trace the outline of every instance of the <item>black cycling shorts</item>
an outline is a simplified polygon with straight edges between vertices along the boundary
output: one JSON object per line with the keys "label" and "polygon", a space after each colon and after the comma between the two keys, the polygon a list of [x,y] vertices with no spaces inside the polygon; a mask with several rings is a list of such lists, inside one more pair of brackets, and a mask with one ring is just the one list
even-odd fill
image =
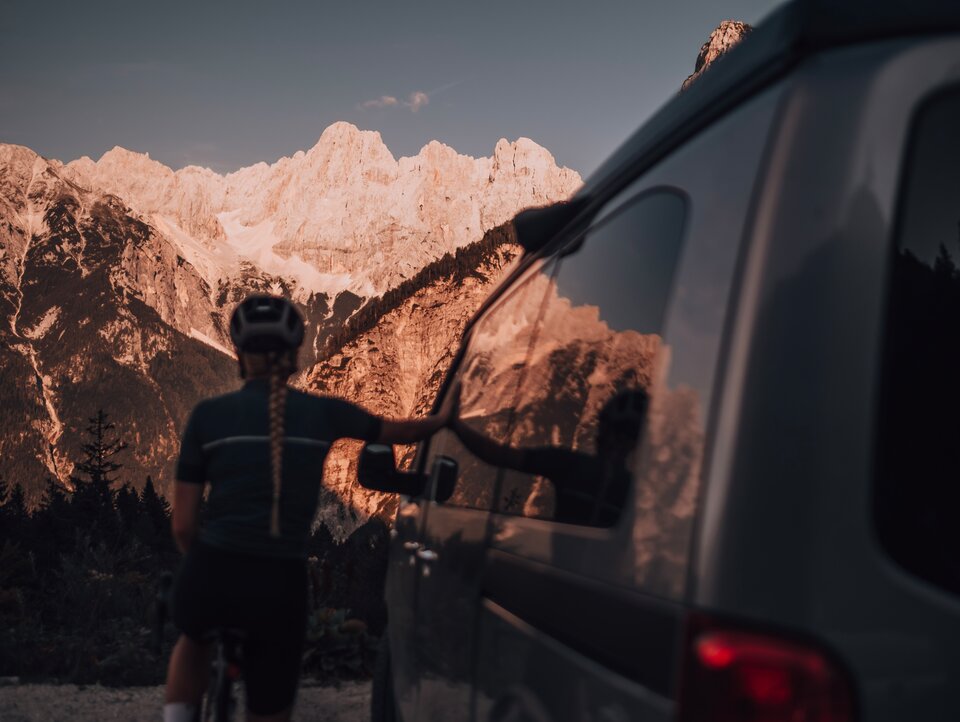
{"label": "black cycling shorts", "polygon": [[180,631],[194,641],[205,642],[213,629],[223,627],[241,630],[245,637],[241,653],[248,711],[261,715],[275,714],[293,705],[299,679],[307,615],[307,578],[305,562],[299,559],[257,557],[222,550],[195,541],[184,559],[175,585],[172,602],[173,620]]}

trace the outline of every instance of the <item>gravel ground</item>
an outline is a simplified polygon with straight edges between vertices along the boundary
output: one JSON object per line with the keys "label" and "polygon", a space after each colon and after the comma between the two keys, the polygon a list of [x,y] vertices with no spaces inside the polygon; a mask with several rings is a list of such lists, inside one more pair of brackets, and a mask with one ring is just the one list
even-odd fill
{"label": "gravel ground", "polygon": [[[5,722],[93,722],[103,720],[122,720],[126,722],[158,722],[162,717],[163,687],[109,688],[98,686],[79,687],[75,685],[23,685],[0,686],[0,717]],[[303,722],[365,722],[369,720],[370,682],[345,682],[338,686],[301,686],[292,720]]]}

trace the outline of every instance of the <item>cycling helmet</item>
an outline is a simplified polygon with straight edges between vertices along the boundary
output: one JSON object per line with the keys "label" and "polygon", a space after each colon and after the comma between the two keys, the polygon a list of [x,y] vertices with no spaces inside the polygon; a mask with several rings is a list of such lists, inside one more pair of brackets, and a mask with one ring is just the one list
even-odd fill
{"label": "cycling helmet", "polygon": [[302,316],[290,302],[283,298],[265,295],[251,295],[239,304],[233,313],[230,324],[231,338],[238,351],[259,353],[286,351],[296,349],[302,344],[304,336],[304,324]]}

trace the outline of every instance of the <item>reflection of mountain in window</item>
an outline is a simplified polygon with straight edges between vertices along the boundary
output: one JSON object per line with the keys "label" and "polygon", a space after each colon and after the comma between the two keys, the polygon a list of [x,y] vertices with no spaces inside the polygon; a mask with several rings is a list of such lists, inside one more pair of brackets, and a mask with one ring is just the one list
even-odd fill
{"label": "reflection of mountain in window", "polygon": [[614,523],[626,499],[634,457],[644,420],[661,337],[663,320],[682,243],[685,201],[672,191],[646,194],[612,215],[562,256],[555,282],[548,290],[516,404],[516,418],[509,437],[510,447],[523,455],[510,457],[499,495],[500,511],[584,524],[608,526]]}
{"label": "reflection of mountain in window", "polygon": [[[544,295],[550,282],[550,270],[541,264],[529,271],[526,277],[477,323],[471,332],[466,353],[457,372],[457,379],[461,385],[459,413],[463,427],[501,443],[505,442],[514,411],[514,401]],[[456,459],[459,466],[458,480],[449,504],[478,508],[492,508],[498,468],[466,451],[452,432],[442,430],[431,445],[432,452],[442,453]]]}

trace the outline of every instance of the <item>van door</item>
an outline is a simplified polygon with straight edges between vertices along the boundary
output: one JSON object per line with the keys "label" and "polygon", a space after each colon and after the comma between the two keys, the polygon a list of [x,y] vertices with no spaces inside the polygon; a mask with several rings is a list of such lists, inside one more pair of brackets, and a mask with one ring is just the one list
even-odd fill
{"label": "van door", "polygon": [[478,620],[477,690],[475,720],[533,719],[560,722],[590,719],[672,721],[687,601],[691,540],[709,436],[708,425],[731,288],[770,129],[781,92],[772,88],[700,133],[611,199],[584,235],[564,248],[544,307],[506,449],[497,452],[516,467],[501,474]]}
{"label": "van door", "polygon": [[385,596],[390,618],[387,628],[394,698],[402,719],[412,721],[415,717],[418,680],[416,652],[416,618],[417,586],[419,575],[414,554],[419,547],[426,499],[420,498],[401,497],[393,531],[386,577]]}
{"label": "van door", "polygon": [[[417,651],[419,684],[416,720],[465,720],[469,715],[473,677],[474,635],[479,596],[479,583],[489,535],[489,514],[495,502],[500,468],[484,462],[465,449],[454,432],[445,428],[431,439],[425,467],[431,475],[431,488],[423,534],[415,556],[419,587],[415,647]],[[455,378],[461,386],[459,416],[463,423],[495,438],[506,438],[513,419],[513,402],[520,384],[545,293],[550,283],[551,265],[537,260],[474,326]]]}

